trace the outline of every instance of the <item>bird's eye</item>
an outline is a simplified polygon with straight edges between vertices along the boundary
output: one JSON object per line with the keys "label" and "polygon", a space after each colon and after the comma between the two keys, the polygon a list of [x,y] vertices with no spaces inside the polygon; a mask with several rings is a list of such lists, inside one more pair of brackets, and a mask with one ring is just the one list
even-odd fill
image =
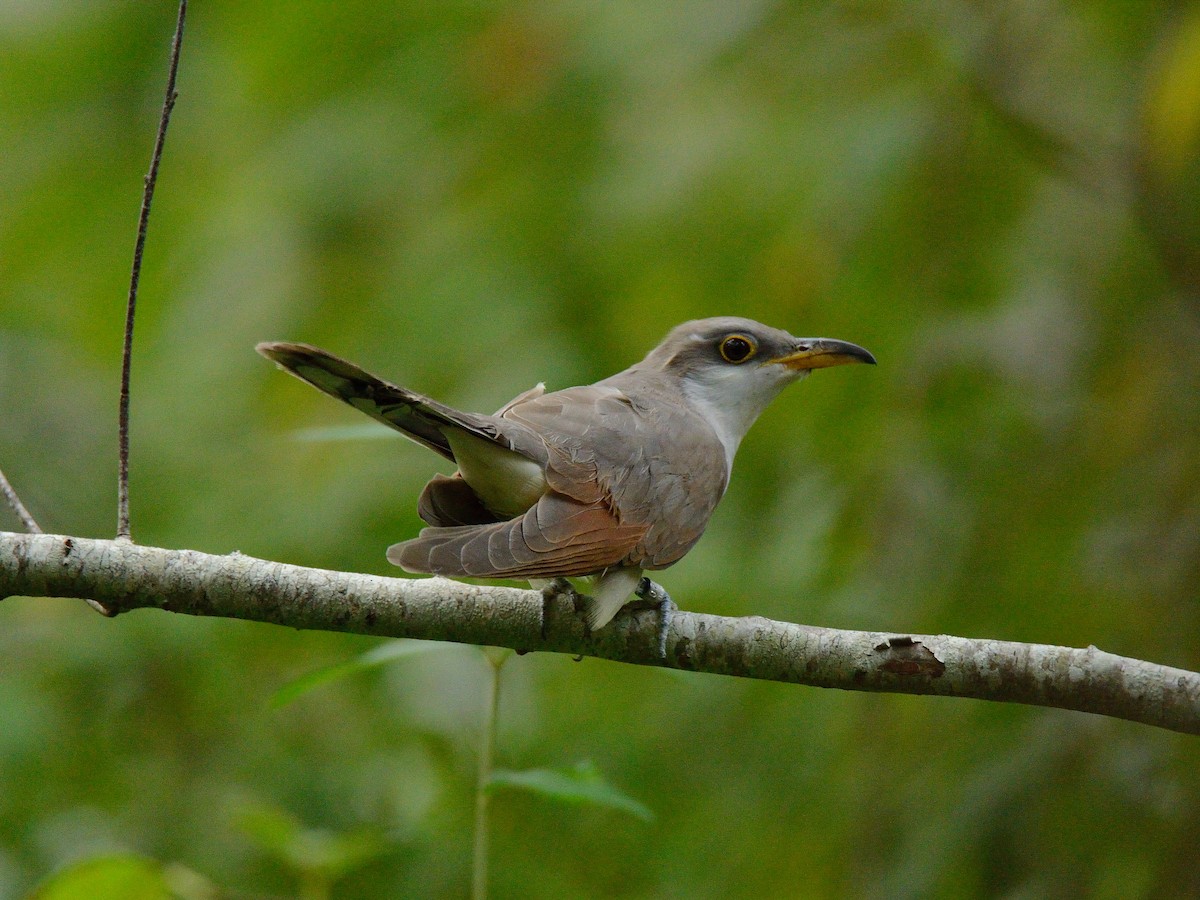
{"label": "bird's eye", "polygon": [[728,362],[736,364],[746,361],[754,354],[755,348],[749,339],[740,335],[732,335],[723,339],[719,346],[719,351],[723,359]]}

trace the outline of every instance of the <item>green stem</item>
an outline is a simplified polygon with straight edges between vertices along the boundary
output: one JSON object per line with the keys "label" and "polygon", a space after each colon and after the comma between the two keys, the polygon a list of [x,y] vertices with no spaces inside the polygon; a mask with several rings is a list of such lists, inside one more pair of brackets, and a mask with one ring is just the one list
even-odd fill
{"label": "green stem", "polygon": [[475,830],[472,893],[473,900],[486,900],[488,884],[488,849],[489,845],[488,812],[490,795],[487,789],[491,781],[499,698],[500,676],[501,668],[512,654],[510,650],[486,647],[484,653],[490,665],[490,672],[485,695],[485,711],[481,731],[475,809]]}

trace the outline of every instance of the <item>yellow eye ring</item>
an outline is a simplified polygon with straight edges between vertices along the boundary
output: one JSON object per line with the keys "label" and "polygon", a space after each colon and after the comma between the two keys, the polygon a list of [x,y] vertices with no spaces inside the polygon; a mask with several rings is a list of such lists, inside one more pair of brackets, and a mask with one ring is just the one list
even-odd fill
{"label": "yellow eye ring", "polygon": [[719,345],[719,352],[724,360],[733,364],[740,364],[752,358],[756,351],[756,346],[750,338],[739,334],[733,334],[724,338]]}

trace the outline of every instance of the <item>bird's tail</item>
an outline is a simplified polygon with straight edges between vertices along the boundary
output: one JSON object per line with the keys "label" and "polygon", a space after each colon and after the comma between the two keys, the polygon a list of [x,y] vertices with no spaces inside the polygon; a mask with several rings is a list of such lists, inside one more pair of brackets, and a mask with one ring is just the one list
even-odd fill
{"label": "bird's tail", "polygon": [[256,346],[258,352],[292,374],[327,394],[348,404],[451,460],[455,458],[442,429],[446,425],[474,430],[469,416],[424,396],[387,382],[351,363],[321,349],[307,344],[284,342],[264,342]]}

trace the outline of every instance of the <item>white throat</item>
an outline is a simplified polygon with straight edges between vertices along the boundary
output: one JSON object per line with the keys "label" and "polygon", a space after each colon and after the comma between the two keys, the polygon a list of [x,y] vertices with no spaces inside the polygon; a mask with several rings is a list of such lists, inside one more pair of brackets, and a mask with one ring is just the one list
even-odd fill
{"label": "white throat", "polygon": [[690,406],[710,424],[724,448],[728,477],[731,473],[734,457],[741,441],[759,416],[776,396],[788,385],[805,377],[809,372],[790,370],[781,365],[771,365],[751,370],[723,366],[689,374],[682,382],[683,392]]}

